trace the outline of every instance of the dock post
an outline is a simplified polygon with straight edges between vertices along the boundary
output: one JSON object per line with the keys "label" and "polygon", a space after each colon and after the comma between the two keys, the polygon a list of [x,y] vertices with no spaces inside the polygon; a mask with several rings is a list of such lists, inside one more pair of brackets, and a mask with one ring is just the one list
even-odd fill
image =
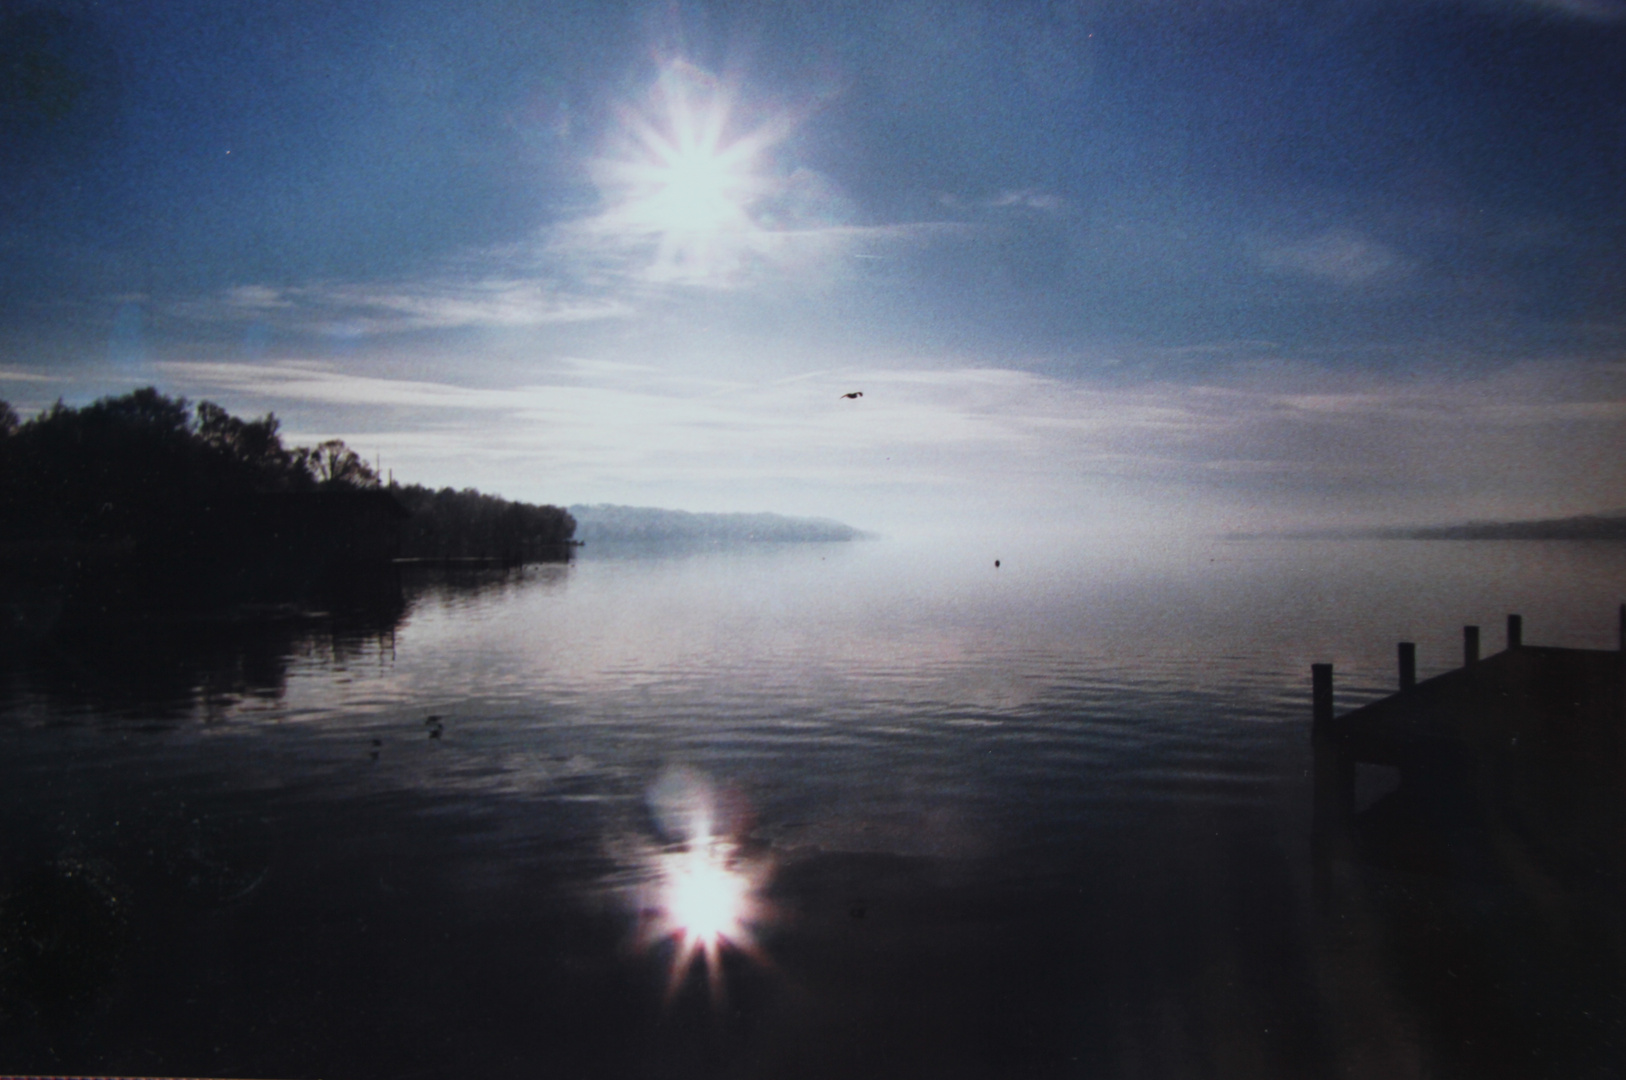
{"label": "dock post", "polygon": [[1522,617],[1517,614],[1508,614],[1507,621],[1506,641],[1508,650],[1516,649],[1522,647]]}
{"label": "dock post", "polygon": [[1312,734],[1319,736],[1323,734],[1326,726],[1333,718],[1333,665],[1329,663],[1312,664]]}
{"label": "dock post", "polygon": [[1312,669],[1312,727],[1311,731],[1314,791],[1313,796],[1313,830],[1323,851],[1328,842],[1345,832],[1353,815],[1355,769],[1341,737],[1333,731],[1333,664],[1313,664]]}
{"label": "dock post", "polygon": [[1408,690],[1414,687],[1416,683],[1416,644],[1411,642],[1399,642],[1398,647],[1399,679],[1401,691]]}
{"label": "dock post", "polygon": [[1476,625],[1464,626],[1464,666],[1473,666],[1480,660],[1480,637],[1479,632],[1480,628]]}
{"label": "dock post", "polygon": [[1626,603],[1620,604],[1619,625],[1619,648],[1622,653],[1626,653]]}

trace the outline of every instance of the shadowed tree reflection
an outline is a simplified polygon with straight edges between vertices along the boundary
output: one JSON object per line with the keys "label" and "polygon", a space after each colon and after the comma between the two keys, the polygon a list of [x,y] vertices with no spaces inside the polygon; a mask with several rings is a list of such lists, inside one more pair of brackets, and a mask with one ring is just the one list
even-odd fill
{"label": "shadowed tree reflection", "polygon": [[116,718],[138,716],[151,723],[178,721],[202,711],[207,715],[245,698],[278,699],[283,695],[291,662],[315,653],[329,666],[389,649],[406,606],[399,602],[308,618],[173,622],[158,633],[137,625],[83,625],[64,628],[48,637],[0,652],[0,678],[13,699],[30,694],[43,696],[53,713],[80,713]]}

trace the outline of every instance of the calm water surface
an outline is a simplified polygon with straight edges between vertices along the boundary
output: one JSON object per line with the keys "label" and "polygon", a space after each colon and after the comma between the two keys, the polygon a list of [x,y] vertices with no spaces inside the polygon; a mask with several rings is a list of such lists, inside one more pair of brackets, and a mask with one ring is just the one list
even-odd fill
{"label": "calm water surface", "polygon": [[[1487,890],[1463,902],[1486,918],[1476,973],[1504,988],[1494,1001],[1463,1004],[1432,984],[1382,895],[1408,883],[1348,876],[1333,901],[1316,897],[1308,822],[1309,664],[1336,664],[1340,711],[1390,692],[1396,640],[1417,641],[1421,678],[1460,664],[1462,624],[1481,624],[1494,651],[1505,613],[1522,612],[1529,642],[1609,649],[1626,576],[1626,550],[1604,544],[1249,541],[1118,546],[878,542],[677,553],[586,551],[576,562],[487,578],[409,582],[404,611],[359,618],[78,635],[11,652],[0,686],[0,884],[10,944],[0,958],[0,1070],[262,1076],[999,1076],[1612,1075],[1621,1003],[1562,992],[1570,959],[1529,968],[1524,901]],[[697,847],[697,814],[710,820],[720,858],[755,886],[715,959],[682,967],[668,857]],[[20,912],[80,904],[92,914],[56,927],[68,974],[55,978],[16,929]],[[1553,1029],[1541,1009],[1573,1011],[1576,1026]]]}

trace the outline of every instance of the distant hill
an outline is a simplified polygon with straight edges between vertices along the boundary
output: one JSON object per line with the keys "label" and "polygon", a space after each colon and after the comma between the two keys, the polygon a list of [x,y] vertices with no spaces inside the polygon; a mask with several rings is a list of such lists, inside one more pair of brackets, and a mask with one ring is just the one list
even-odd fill
{"label": "distant hill", "polygon": [[[1617,541],[1626,540],[1626,510],[1615,510],[1594,514],[1534,520],[1473,522],[1438,526],[1411,526],[1357,529],[1335,529],[1296,531],[1285,535],[1300,539],[1518,540],[1592,540]],[[1236,538],[1251,538],[1260,534],[1235,534]]]}
{"label": "distant hill", "polygon": [[576,522],[575,538],[583,542],[680,543],[839,542],[868,538],[872,535],[831,519],[790,517],[767,513],[699,513],[657,508],[603,504],[570,506],[569,512]]}
{"label": "distant hill", "polygon": [[1626,511],[1612,511],[1606,513],[1559,518],[1501,522],[1477,522],[1454,525],[1384,531],[1404,538],[1423,539],[1501,540],[1626,540]]}

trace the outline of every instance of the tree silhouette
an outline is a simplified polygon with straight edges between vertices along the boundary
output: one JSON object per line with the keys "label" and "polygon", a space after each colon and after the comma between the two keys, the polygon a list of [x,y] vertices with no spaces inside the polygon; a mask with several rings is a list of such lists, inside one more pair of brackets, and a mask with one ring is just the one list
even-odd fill
{"label": "tree silhouette", "polygon": [[331,439],[320,443],[314,448],[298,448],[295,452],[296,458],[320,486],[327,487],[375,488],[379,486],[378,473],[340,439]]}
{"label": "tree silhouette", "polygon": [[380,487],[378,473],[340,439],[328,439],[312,447],[285,447],[280,436],[280,422],[272,412],[252,421],[238,418],[214,402],[202,401],[194,411],[184,397],[170,397],[149,386],[124,395],[105,397],[78,409],[59,401],[34,418],[22,423],[10,405],[0,400],[0,432],[15,449],[13,467],[0,482],[13,495],[29,489],[42,496],[117,495],[117,502],[129,502],[132,495],[162,499],[239,492],[371,489]]}
{"label": "tree silhouette", "polygon": [[436,491],[419,485],[393,486],[388,490],[412,515],[405,525],[402,541],[403,556],[434,559],[477,557],[494,558],[509,562],[566,558],[575,527],[574,517],[560,507],[515,502],[469,489],[458,491],[449,487]]}
{"label": "tree silhouette", "polygon": [[0,401],[0,597],[68,598],[85,617],[122,607],[125,611],[308,598],[323,590],[364,589],[394,581],[391,560],[401,555],[498,559],[509,562],[566,557],[574,521],[559,507],[526,505],[470,491],[382,488],[376,471],[339,438],[308,447],[285,447],[274,414],[246,421],[207,400],[196,406],[149,387],[75,408],[60,401],[23,423]]}
{"label": "tree silhouette", "polygon": [[[183,435],[191,433],[191,411],[185,397],[170,398],[149,385],[121,397],[105,397],[77,411],[85,421],[115,429],[143,430],[161,435]],[[52,409],[53,416],[74,412],[59,400]]]}
{"label": "tree silhouette", "polygon": [[272,412],[254,421],[241,421],[213,402],[202,401],[196,409],[196,435],[203,444],[255,471],[265,486],[273,488],[303,489],[310,485],[312,478],[296,453],[284,447],[279,436],[280,423]]}

